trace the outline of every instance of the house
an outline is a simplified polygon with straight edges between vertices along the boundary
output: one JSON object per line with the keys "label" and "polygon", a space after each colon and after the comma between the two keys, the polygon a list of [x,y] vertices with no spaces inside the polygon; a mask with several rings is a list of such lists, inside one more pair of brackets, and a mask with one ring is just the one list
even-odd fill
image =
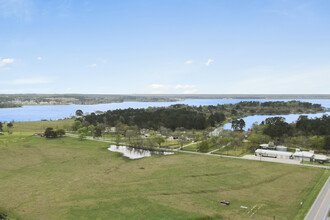
{"label": "house", "polygon": [[105,130],[106,133],[116,132],[116,127],[106,127]]}
{"label": "house", "polygon": [[179,138],[179,136],[177,135],[171,135],[173,136],[169,136],[168,139],[169,141],[174,140],[178,140]]}
{"label": "house", "polygon": [[150,133],[145,133],[140,136],[143,138],[147,138],[151,136]]}

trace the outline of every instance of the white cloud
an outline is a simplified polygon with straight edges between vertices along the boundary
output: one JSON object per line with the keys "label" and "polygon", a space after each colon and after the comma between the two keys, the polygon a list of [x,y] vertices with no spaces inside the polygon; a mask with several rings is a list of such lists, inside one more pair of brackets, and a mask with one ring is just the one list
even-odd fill
{"label": "white cloud", "polygon": [[196,87],[193,85],[183,85],[179,84],[175,86],[175,89],[192,89]]}
{"label": "white cloud", "polygon": [[6,66],[5,65],[14,63],[14,59],[12,58],[6,58],[4,59],[0,59],[0,67],[2,66]]}
{"label": "white cloud", "polygon": [[96,67],[98,65],[94,63],[89,66],[93,67]]}
{"label": "white cloud", "polygon": [[193,61],[192,60],[189,60],[185,61],[185,65],[186,63],[188,65],[193,63]]}
{"label": "white cloud", "polygon": [[212,59],[208,59],[206,63],[204,64],[207,66],[208,66],[215,61]]}
{"label": "white cloud", "polygon": [[171,86],[159,84],[153,84],[149,86],[151,87],[149,88],[154,89],[166,89],[170,87]]}
{"label": "white cloud", "polygon": [[42,57],[38,56],[40,57],[35,58],[40,61],[41,59],[42,61]]}

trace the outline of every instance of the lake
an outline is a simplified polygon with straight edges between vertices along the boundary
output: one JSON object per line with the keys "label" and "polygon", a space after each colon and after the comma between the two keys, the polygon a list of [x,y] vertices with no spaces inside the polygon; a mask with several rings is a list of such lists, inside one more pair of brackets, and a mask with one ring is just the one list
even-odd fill
{"label": "lake", "polygon": [[[246,125],[244,129],[245,131],[252,127],[253,123],[257,122],[259,124],[267,118],[272,117],[284,117],[286,120],[286,122],[291,123],[295,122],[299,117],[301,115],[305,115],[309,117],[310,118],[321,117],[325,114],[326,114],[330,115],[330,112],[326,112],[324,113],[306,114],[298,114],[280,115],[256,115],[245,117],[242,119],[244,120]],[[228,123],[223,126],[224,129],[231,129],[231,123]]]}
{"label": "lake", "polygon": [[[137,108],[160,107],[166,107],[175,104],[186,104],[192,106],[198,106],[224,104],[235,104],[242,101],[257,101],[261,102],[274,101],[288,101],[292,100],[268,99],[188,99],[183,101],[171,102],[134,102],[112,103],[105,104],[87,105],[57,105],[35,106],[24,106],[20,108],[0,108],[0,122],[19,121],[29,121],[50,120],[54,120],[66,118],[70,117],[75,115],[75,111],[79,109],[85,113],[89,112],[113,110],[118,109]],[[320,104],[326,108],[330,108],[330,99],[297,99],[297,100],[306,102],[310,102],[314,104]],[[265,116],[250,116],[245,118],[247,126],[251,124],[256,121],[261,122]],[[288,119],[292,118],[294,120],[299,117],[287,115]]]}

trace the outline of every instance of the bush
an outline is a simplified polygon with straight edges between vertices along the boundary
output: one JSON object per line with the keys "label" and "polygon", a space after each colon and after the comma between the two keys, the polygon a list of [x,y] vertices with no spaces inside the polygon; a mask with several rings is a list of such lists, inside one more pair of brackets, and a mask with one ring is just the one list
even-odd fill
{"label": "bush", "polygon": [[202,141],[202,142],[198,144],[197,150],[200,152],[206,153],[207,151],[208,153],[209,145],[208,141]]}

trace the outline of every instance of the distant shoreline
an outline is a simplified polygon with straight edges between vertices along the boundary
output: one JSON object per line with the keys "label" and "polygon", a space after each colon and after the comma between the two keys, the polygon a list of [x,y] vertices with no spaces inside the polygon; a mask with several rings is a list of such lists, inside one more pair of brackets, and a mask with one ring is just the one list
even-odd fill
{"label": "distant shoreline", "polygon": [[330,99],[330,94],[145,94],[123,95],[83,94],[0,94],[0,108],[19,108],[25,106],[45,106],[68,105],[90,105],[105,104],[129,102],[176,102],[195,99],[216,99],[231,100],[240,99],[248,101],[268,100],[314,100],[321,99],[323,100]]}

